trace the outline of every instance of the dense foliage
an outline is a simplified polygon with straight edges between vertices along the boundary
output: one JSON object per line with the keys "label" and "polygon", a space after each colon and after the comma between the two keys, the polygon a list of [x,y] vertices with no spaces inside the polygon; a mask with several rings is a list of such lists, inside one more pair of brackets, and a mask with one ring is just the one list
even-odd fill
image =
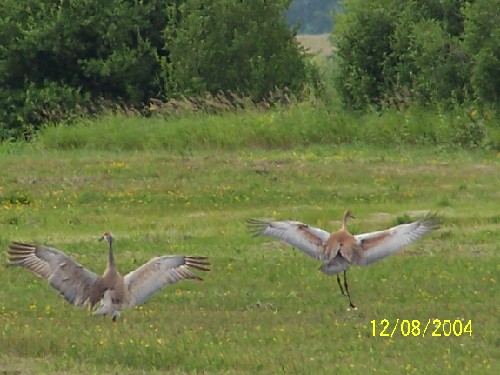
{"label": "dense foliage", "polygon": [[471,74],[470,81],[473,91],[477,98],[483,101],[490,101],[498,104],[500,99],[500,0],[477,0],[463,8],[466,17],[463,47],[471,57]]}
{"label": "dense foliage", "polygon": [[271,91],[284,88],[300,91],[308,78],[306,57],[302,54],[283,13],[288,1],[269,2],[262,0],[250,3],[225,0],[202,1],[198,0],[4,0],[0,8],[0,100],[0,139],[18,135],[46,122],[66,119],[74,114],[95,110],[98,103],[111,103],[140,108],[152,98],[167,98],[204,92],[232,91],[259,101]]}
{"label": "dense foliage", "polygon": [[0,129],[4,138],[9,130],[16,132],[24,128],[37,125],[47,120],[58,120],[68,117],[72,111],[88,107],[98,98],[117,100],[134,105],[138,105],[161,88],[161,83],[158,79],[159,62],[158,55],[162,53],[163,42],[158,33],[166,23],[166,18],[155,16],[163,13],[166,6],[163,1],[151,0],[138,7],[138,2],[123,0],[102,1],[96,0],[6,0],[1,8],[0,27],[0,79],[3,83],[0,96],[0,105],[7,110],[0,114]]}
{"label": "dense foliage", "polygon": [[405,104],[411,99],[423,104],[436,103],[461,103],[467,100],[479,99],[484,103],[498,103],[500,86],[500,0],[481,0],[469,1],[463,0],[427,1],[371,0],[345,0],[345,13],[337,15],[337,22],[332,38],[338,49],[337,62],[338,72],[337,85],[345,102],[356,108],[361,108],[371,104],[383,104],[394,101]]}
{"label": "dense foliage", "polygon": [[163,71],[167,82],[167,91],[188,96],[201,94],[205,92],[232,91],[243,96],[249,95],[257,102],[277,88],[286,88],[298,93],[307,79],[306,62],[301,48],[291,32],[285,19],[282,14],[286,2],[255,0],[251,2],[242,2],[231,0],[221,0],[208,2],[204,0],[189,0],[177,8],[176,12],[169,17],[170,22],[165,31],[166,44],[170,54]]}

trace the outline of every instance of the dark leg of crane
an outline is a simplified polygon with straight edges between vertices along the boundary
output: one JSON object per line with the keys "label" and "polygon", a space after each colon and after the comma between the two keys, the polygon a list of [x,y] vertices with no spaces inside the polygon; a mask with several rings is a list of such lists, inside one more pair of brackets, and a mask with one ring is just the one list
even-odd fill
{"label": "dark leg of crane", "polygon": [[344,295],[345,297],[346,294],[342,286],[341,281],[339,275],[340,274],[335,275],[337,276],[337,281],[339,286],[342,293],[342,295]]}
{"label": "dark leg of crane", "polygon": [[348,299],[349,297],[350,307],[355,308],[357,307],[352,303],[352,302],[348,288],[346,275],[346,271],[344,271],[344,286],[347,293]]}

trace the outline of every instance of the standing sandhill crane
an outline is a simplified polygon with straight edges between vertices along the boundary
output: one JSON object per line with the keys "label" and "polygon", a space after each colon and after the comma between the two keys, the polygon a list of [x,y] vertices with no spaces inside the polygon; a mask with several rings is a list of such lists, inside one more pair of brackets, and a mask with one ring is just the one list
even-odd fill
{"label": "standing sandhill crane", "polygon": [[78,264],[61,251],[46,246],[14,242],[9,245],[8,255],[11,266],[21,266],[33,272],[43,278],[69,302],[81,308],[88,303],[91,312],[99,301],[100,305],[93,314],[106,315],[111,315],[114,322],[119,316],[121,310],[142,304],[152,295],[168,284],[172,284],[184,279],[193,279],[202,281],[203,279],[191,272],[190,267],[203,271],[209,271],[210,264],[206,256],[162,256],[153,258],[149,261],[123,277],[117,270],[112,249],[113,237],[110,232],[105,232],[99,240],[105,240],[109,243],[108,262],[104,275],[100,276]]}
{"label": "standing sandhill crane", "polygon": [[[429,214],[422,219],[411,223],[398,225],[386,230],[354,235],[350,234],[347,228],[348,219],[354,218],[350,210],[344,212],[342,228],[336,232],[330,233],[321,229],[312,227],[297,221],[282,221],[270,222],[253,219],[247,220],[250,230],[256,235],[274,237],[292,245],[310,256],[324,262],[318,269],[327,275],[336,274],[338,284],[343,295],[348,296],[350,307],[355,308],[349,293],[346,274],[352,263],[363,267],[398,251],[403,247],[416,241],[426,234],[439,228],[440,220],[436,215]],[[342,286],[339,275],[340,272],[344,272],[344,289]]]}

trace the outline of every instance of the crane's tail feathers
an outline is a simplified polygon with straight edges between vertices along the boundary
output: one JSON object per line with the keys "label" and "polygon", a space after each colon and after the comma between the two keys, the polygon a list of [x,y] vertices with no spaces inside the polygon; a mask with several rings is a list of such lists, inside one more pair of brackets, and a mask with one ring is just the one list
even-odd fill
{"label": "crane's tail feathers", "polygon": [[256,219],[251,218],[246,220],[247,226],[250,232],[255,237],[259,236],[261,233],[269,224],[268,222],[257,219]]}
{"label": "crane's tail feathers", "polygon": [[203,271],[210,271],[210,265],[211,265],[208,259],[208,257],[204,256],[186,256],[185,259],[186,265],[193,268]]}
{"label": "crane's tail feathers", "polygon": [[11,242],[9,246],[8,254],[8,258],[12,265],[18,265],[36,252],[36,247],[35,245],[17,242]]}

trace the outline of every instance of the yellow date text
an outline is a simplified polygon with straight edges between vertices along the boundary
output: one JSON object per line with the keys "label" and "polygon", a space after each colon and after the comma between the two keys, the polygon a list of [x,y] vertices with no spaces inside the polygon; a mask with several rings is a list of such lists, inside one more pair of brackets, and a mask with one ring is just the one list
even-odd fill
{"label": "yellow date text", "polygon": [[415,337],[425,337],[426,335],[432,337],[448,337],[453,336],[458,337],[464,335],[472,336],[472,321],[459,319],[431,319],[425,320],[411,319],[382,319],[380,320],[371,320],[371,333],[373,337],[394,337],[394,335],[400,335],[406,337],[410,336]]}

